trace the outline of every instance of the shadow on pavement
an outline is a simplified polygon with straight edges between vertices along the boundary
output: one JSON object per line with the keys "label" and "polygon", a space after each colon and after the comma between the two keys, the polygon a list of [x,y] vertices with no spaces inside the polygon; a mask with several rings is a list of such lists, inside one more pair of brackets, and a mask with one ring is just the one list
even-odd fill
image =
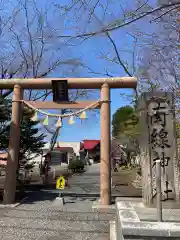
{"label": "shadow on pavement", "polygon": [[23,204],[33,204],[37,202],[48,201],[54,201],[57,196],[58,198],[58,193],[55,193],[51,191],[42,192],[44,191],[39,191],[37,192],[30,192],[27,194],[27,198],[25,198],[25,201],[24,199]]}

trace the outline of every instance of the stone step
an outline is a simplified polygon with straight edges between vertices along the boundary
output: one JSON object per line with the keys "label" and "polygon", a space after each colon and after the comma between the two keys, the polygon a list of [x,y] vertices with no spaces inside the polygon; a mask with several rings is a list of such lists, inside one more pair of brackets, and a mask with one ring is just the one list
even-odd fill
{"label": "stone step", "polygon": [[[73,197],[77,198],[80,197],[89,198],[89,199],[93,198],[95,199],[100,198],[100,194],[99,189],[94,192],[87,192],[84,188],[84,190],[81,189],[79,184],[73,186],[73,189],[69,188],[65,189],[62,190],[61,193],[63,197]],[[119,192],[114,192],[110,195],[112,196],[112,200],[115,200],[115,198],[121,197],[121,193]],[[51,194],[58,196],[60,191],[55,189],[51,189]],[[43,193],[44,191],[44,193],[49,192],[49,190],[48,188],[40,191]],[[126,197],[125,195],[124,197]]]}
{"label": "stone step", "polygon": [[44,231],[44,229],[37,229],[35,232],[34,229],[28,228],[24,228],[24,229],[20,227],[16,228],[4,227],[0,227],[0,231],[2,235],[4,238],[3,239],[23,240],[109,240],[109,235],[106,233],[86,232],[71,231],[61,230],[63,231],[48,230]]}
{"label": "stone step", "polygon": [[[44,197],[41,201],[39,201],[38,196],[33,197],[33,195],[25,200],[23,204],[21,204],[16,208],[17,210],[32,211],[54,212],[58,211],[63,212],[77,212],[92,213],[96,212],[110,214],[116,214],[116,212],[115,205],[113,205],[109,208],[97,208],[96,203],[86,198],[75,198],[77,197],[64,198],[64,200],[65,204],[63,206],[61,201],[60,201],[54,197],[51,198],[50,201],[48,200]],[[51,196],[52,195],[48,196],[51,197]]]}
{"label": "stone step", "polygon": [[68,212],[60,211],[42,211],[26,210],[26,211],[19,209],[12,209],[11,211],[5,212],[3,214],[4,217],[12,217],[28,219],[47,219],[52,220],[71,221],[109,221],[115,219],[115,216],[117,216],[113,213],[93,212],[72,212],[66,211]]}
{"label": "stone step", "polygon": [[8,228],[12,229],[13,228],[17,229],[17,228],[30,230],[33,231],[43,230],[46,231],[72,231],[77,232],[77,231],[82,232],[86,232],[105,233],[109,233],[109,222],[107,221],[90,221],[86,220],[82,221],[72,221],[64,220],[66,221],[60,220],[45,219],[33,218],[26,218],[20,217],[22,218],[14,217],[4,217],[6,216],[0,218],[0,227],[4,228]]}
{"label": "stone step", "polygon": [[80,207],[75,205],[73,206],[68,206],[64,205],[64,207],[58,206],[52,207],[54,208],[49,208],[45,209],[44,207],[39,207],[39,209],[35,206],[27,206],[27,208],[24,207],[26,206],[20,206],[16,208],[19,212],[20,210],[24,211],[28,211],[41,212],[58,212],[72,213],[79,213],[86,214],[90,213],[95,214],[93,213],[101,214],[105,214],[116,215],[116,209],[112,208],[92,208],[92,206],[85,208],[86,207],[78,208]]}
{"label": "stone step", "polygon": [[132,236],[133,237],[128,236],[124,236],[124,239],[122,240],[171,240],[169,239],[174,240],[179,240],[179,237],[175,238],[167,237],[152,237],[154,238],[150,237],[146,237],[140,236],[136,237]]}

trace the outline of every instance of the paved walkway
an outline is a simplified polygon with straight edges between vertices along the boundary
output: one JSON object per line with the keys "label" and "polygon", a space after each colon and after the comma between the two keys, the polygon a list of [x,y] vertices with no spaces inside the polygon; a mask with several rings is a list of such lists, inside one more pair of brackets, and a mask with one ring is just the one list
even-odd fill
{"label": "paved walkway", "polygon": [[[86,172],[81,175],[76,175],[69,179],[69,183],[70,187],[66,190],[65,191],[69,192],[82,193],[86,194],[88,193],[92,193],[99,194],[100,192],[100,164],[94,164],[90,166],[87,166]],[[112,195],[117,196],[121,196],[125,197],[132,196],[137,197],[141,197],[141,189],[136,189],[128,180],[124,181],[124,178],[126,178],[126,174],[125,176],[124,174],[122,178],[120,174],[118,177],[122,183],[121,185],[118,180],[117,186],[113,186],[112,189]],[[124,185],[124,182],[128,183]]]}
{"label": "paved walkway", "polygon": [[69,180],[69,189],[67,189],[67,191],[71,191],[79,193],[99,193],[100,191],[100,164],[94,164],[90,166],[85,167],[87,168],[85,173],[79,175],[75,175],[71,178]]}

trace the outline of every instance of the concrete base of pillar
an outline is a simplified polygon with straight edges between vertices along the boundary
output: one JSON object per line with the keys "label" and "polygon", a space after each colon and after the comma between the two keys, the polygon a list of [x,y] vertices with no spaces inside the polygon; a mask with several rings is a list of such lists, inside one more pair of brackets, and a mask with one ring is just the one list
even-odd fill
{"label": "concrete base of pillar", "polygon": [[21,203],[20,201],[19,203],[11,204],[0,204],[0,208],[14,208],[20,205]]}
{"label": "concrete base of pillar", "polygon": [[115,206],[113,205],[104,205],[93,203],[92,208],[97,209],[115,209]]}
{"label": "concrete base of pillar", "polygon": [[[176,219],[180,219],[176,216],[172,222],[172,220],[168,222],[167,215],[166,213],[166,221],[164,222],[158,222],[151,219],[142,220],[142,213],[140,215],[135,206],[131,202],[121,201],[117,201],[116,204],[116,209],[117,213],[116,218],[117,219],[116,224],[116,236],[118,240],[120,239],[129,240],[131,239],[136,240],[134,239],[141,240],[152,240],[150,239],[159,240],[167,240],[169,239],[178,240],[180,235],[180,225],[179,221],[176,221]],[[144,215],[152,216],[153,210],[153,208],[150,209],[143,207],[140,212],[144,212]],[[174,215],[172,209],[168,209],[168,215],[172,217]],[[178,211],[180,209],[178,209],[174,211]]]}
{"label": "concrete base of pillar", "polygon": [[60,205],[61,206],[65,204],[65,201],[63,197],[56,197],[56,199],[54,203],[57,205]]}
{"label": "concrete base of pillar", "polygon": [[18,202],[13,204],[0,204],[0,208],[15,208],[20,205],[23,204],[28,197],[26,197],[24,198]]}
{"label": "concrete base of pillar", "polygon": [[117,209],[116,208],[114,204],[112,205],[101,205],[100,200],[99,198],[98,200],[93,202],[92,207],[94,209],[107,211],[112,209],[113,210]]}

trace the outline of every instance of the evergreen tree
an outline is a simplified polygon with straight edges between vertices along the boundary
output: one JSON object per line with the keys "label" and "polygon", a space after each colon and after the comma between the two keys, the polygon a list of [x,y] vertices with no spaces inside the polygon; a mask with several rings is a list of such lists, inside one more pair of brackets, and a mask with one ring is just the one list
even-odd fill
{"label": "evergreen tree", "polygon": [[39,123],[39,121],[33,121],[30,119],[26,119],[23,119],[21,123],[21,128],[20,147],[20,158],[21,162],[25,162],[24,163],[29,160],[32,159],[31,154],[34,153],[40,154],[43,151],[41,150],[44,146],[45,144],[44,137],[45,139],[45,135],[43,133],[39,133],[39,130],[37,126]]}
{"label": "evergreen tree", "polygon": [[[29,108],[24,108],[23,111],[23,116],[20,127],[21,127],[20,134],[20,146],[19,161],[20,165],[27,165],[28,161],[32,159],[31,154],[34,153],[40,154],[42,148],[45,144],[45,140],[44,142],[45,135],[41,133],[39,133],[39,131],[38,127],[39,121],[32,121],[31,118],[32,117],[34,113],[33,111],[28,109]],[[4,106],[0,108],[0,124],[1,122],[0,129],[0,150],[7,151],[8,149],[9,140],[10,124],[10,120],[11,116],[10,114],[11,110],[11,106],[9,106],[9,101],[7,102],[3,102],[2,106]]]}
{"label": "evergreen tree", "polygon": [[10,118],[11,108],[8,107],[9,103],[9,100],[3,99],[0,94],[0,137],[1,135],[4,131],[6,131],[7,128],[9,124]]}
{"label": "evergreen tree", "polygon": [[138,136],[140,135],[139,126],[138,121],[139,123],[138,114],[136,113],[136,109],[131,106],[125,106],[120,108],[114,113],[112,123],[112,134],[114,138],[119,139],[122,145],[126,145],[126,147],[124,150],[128,156],[128,160],[130,161],[131,155],[137,155],[139,152]]}
{"label": "evergreen tree", "polygon": [[136,134],[137,131],[138,117],[134,108],[130,106],[125,106],[120,108],[114,113],[112,121],[112,133],[113,137],[117,137],[120,135],[132,135]]}

